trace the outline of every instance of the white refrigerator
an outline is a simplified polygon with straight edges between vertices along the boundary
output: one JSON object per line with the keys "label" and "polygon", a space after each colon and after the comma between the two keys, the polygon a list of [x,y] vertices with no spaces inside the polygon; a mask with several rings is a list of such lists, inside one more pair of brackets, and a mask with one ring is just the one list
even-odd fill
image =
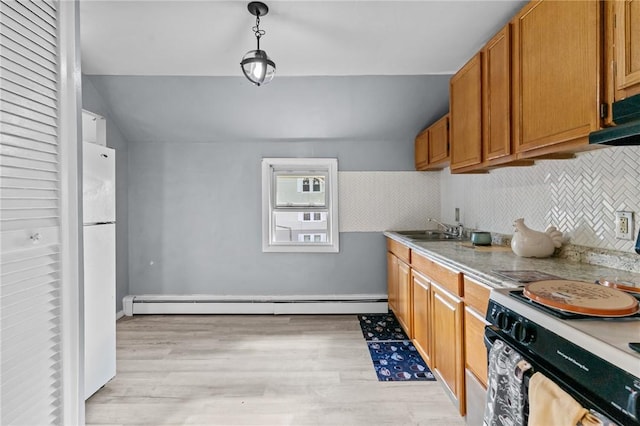
{"label": "white refrigerator", "polygon": [[116,375],[116,330],[115,295],[116,291],[115,204],[115,150],[97,144],[85,142],[83,146],[83,225],[84,263],[84,348],[85,366],[84,370],[85,400]]}

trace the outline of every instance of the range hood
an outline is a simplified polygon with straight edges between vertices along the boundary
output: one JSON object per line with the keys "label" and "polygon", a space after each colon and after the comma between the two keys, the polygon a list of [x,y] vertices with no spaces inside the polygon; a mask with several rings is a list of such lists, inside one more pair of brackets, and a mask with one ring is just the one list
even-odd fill
{"label": "range hood", "polygon": [[623,146],[640,145],[640,94],[613,103],[612,108],[613,121],[618,125],[590,133],[589,140],[589,144],[602,144],[616,146]]}

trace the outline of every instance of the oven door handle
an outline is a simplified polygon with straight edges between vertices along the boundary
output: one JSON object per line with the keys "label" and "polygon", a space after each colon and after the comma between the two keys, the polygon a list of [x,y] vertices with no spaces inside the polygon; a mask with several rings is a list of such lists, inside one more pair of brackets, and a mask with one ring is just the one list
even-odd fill
{"label": "oven door handle", "polygon": [[498,330],[499,330],[496,326],[492,325],[486,325],[485,327],[484,338],[484,344],[488,351],[490,351],[493,345],[493,344],[496,340],[501,338],[497,331]]}

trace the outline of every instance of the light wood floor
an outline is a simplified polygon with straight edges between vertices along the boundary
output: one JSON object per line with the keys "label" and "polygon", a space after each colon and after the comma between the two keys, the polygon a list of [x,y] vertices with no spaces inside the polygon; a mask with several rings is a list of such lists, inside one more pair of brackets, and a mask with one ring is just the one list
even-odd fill
{"label": "light wood floor", "polygon": [[172,424],[231,425],[464,425],[463,421],[438,382],[378,382],[356,315],[314,316],[173,316],[139,316],[121,319],[117,324],[117,376],[86,402],[86,424],[131,425],[135,424],[162,425]]}

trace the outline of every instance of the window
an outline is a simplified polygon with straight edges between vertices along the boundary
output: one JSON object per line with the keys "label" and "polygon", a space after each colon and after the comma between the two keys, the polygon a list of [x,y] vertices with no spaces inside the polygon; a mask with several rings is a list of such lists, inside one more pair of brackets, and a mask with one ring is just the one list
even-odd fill
{"label": "window", "polygon": [[339,252],[337,174],[337,159],[301,158],[264,158],[262,162],[263,252]]}

